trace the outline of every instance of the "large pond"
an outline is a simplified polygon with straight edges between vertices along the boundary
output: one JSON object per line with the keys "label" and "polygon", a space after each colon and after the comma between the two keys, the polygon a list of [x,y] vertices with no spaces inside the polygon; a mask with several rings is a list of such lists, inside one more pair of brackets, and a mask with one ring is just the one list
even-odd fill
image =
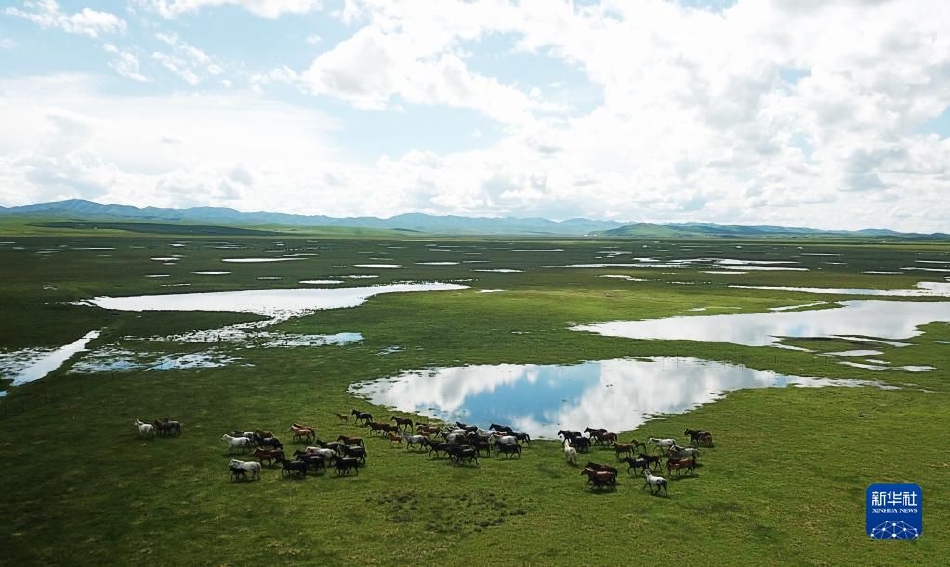
{"label": "large pond", "polygon": [[934,322],[950,322],[950,302],[868,301],[844,301],[839,308],[806,311],[684,316],[638,321],[618,321],[574,326],[571,330],[591,332],[609,336],[637,339],[680,340],[711,342],[727,342],[752,346],[777,345],[784,338],[828,338],[854,336],[891,340],[909,339],[920,334],[919,325]]}
{"label": "large pond", "polygon": [[320,310],[356,307],[375,295],[388,293],[430,291],[443,291],[467,289],[463,284],[438,283],[406,283],[376,286],[327,289],[304,288],[298,289],[272,289],[134,296],[124,297],[97,297],[86,302],[106,309],[128,311],[200,311],[256,313],[278,319],[293,317]]}
{"label": "large pond", "polygon": [[620,431],[636,428],[654,415],[681,413],[719,398],[728,392],[742,389],[776,387],[868,386],[887,387],[875,382],[802,377],[757,370],[738,365],[687,358],[656,357],[643,359],[612,359],[565,366],[503,364],[434,369],[406,372],[394,377],[354,384],[350,388],[351,393],[366,398],[373,403],[450,422],[458,420],[486,427],[492,422],[510,425],[535,437],[555,438],[559,429],[583,430],[587,426]]}

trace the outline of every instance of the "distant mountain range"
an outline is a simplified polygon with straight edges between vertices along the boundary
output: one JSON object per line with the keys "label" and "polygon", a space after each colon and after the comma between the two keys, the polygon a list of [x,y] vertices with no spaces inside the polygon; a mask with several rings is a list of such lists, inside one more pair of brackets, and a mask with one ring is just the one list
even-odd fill
{"label": "distant mountain range", "polygon": [[661,224],[641,223],[627,224],[578,218],[557,222],[541,218],[494,218],[428,215],[419,213],[404,214],[384,219],[373,217],[338,218],[316,215],[301,215],[267,212],[240,212],[229,208],[203,207],[176,209],[109,204],[105,205],[85,200],[67,200],[55,202],[14,207],[0,207],[0,217],[15,218],[28,222],[70,221],[59,226],[93,222],[122,223],[126,229],[132,223],[235,226],[248,228],[265,227],[272,231],[276,227],[342,227],[419,232],[429,234],[471,235],[552,236],[588,236],[642,238],[789,238],[816,237],[938,239],[950,238],[946,233],[929,234],[901,233],[884,229],[869,229],[857,231],[833,231],[775,226],[750,226],[701,223]]}

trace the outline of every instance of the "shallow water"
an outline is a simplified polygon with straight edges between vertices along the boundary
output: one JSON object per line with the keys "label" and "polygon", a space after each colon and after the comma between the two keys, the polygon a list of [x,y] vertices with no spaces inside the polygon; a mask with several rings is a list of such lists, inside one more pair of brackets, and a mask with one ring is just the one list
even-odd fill
{"label": "shallow water", "polygon": [[588,426],[620,431],[636,428],[654,415],[682,413],[720,398],[727,392],[751,388],[781,387],[870,386],[893,388],[876,382],[800,377],[750,369],[742,366],[689,358],[656,357],[645,359],[616,359],[587,362],[570,366],[505,364],[433,369],[406,372],[394,377],[354,384],[349,391],[376,404],[451,422],[458,420],[486,427],[492,422],[509,425],[537,437],[555,438],[559,429],[582,430]]}
{"label": "shallow water", "polygon": [[709,315],[705,316],[680,316],[661,319],[634,321],[620,321],[574,326],[571,330],[597,333],[602,335],[635,339],[682,340],[709,342],[726,342],[754,346],[774,345],[786,337],[803,338],[822,338],[854,335],[889,340],[909,339],[920,334],[916,327],[923,324],[939,321],[950,322],[950,302],[911,302],[869,300],[843,302],[839,308],[803,311]]}
{"label": "shallow water", "polygon": [[121,297],[97,297],[82,303],[95,305],[105,309],[125,311],[201,311],[254,313],[278,319],[285,319],[319,310],[345,308],[358,306],[374,295],[388,293],[430,291],[445,291],[467,289],[467,286],[445,283],[407,283],[368,287],[321,289],[306,288],[298,289],[246,290],[240,291],[170,294]]}
{"label": "shallow water", "polygon": [[950,297],[950,283],[940,282],[919,282],[914,289],[893,289],[889,290],[875,289],[845,288],[828,288],[806,287],[730,285],[729,288],[740,289],[749,289],[798,292],[818,294],[843,295],[865,295],[899,297]]}
{"label": "shallow water", "polygon": [[86,345],[93,339],[98,338],[100,331],[96,330],[87,333],[81,338],[73,342],[51,351],[44,351],[37,349],[31,349],[0,354],[0,366],[4,371],[4,377],[13,379],[12,386],[17,386],[40,379],[58,368],[74,355],[85,350]]}

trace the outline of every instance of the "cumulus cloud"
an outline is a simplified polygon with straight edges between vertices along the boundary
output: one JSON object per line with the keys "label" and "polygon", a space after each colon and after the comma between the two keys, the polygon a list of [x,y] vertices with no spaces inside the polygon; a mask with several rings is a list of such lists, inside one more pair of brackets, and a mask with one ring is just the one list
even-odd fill
{"label": "cumulus cloud", "polygon": [[92,38],[96,38],[103,34],[119,33],[126,30],[126,22],[113,14],[85,8],[81,11],[71,14],[61,12],[59,5],[55,0],[23,1],[23,9],[9,7],[4,10],[5,14],[25,19],[33,22],[43,28],[56,28],[68,33],[85,35]]}

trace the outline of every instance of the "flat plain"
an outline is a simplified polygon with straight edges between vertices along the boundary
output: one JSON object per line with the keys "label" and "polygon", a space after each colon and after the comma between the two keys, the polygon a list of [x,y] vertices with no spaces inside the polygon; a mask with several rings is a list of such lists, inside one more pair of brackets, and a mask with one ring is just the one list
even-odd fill
{"label": "flat plain", "polygon": [[[889,297],[733,287],[741,286],[910,290],[922,281],[946,284],[950,245],[941,242],[525,239],[444,238],[407,234],[361,236],[307,234],[202,236],[60,229],[31,234],[7,228],[0,238],[0,355],[58,348],[98,329],[86,349],[37,381],[8,387],[0,402],[3,526],[0,530],[0,564],[381,564],[385,565],[618,564],[635,561],[693,564],[942,564],[950,552],[947,443],[950,324],[926,323],[903,347],[875,341],[877,366],[934,368],[917,372],[849,366],[827,353],[869,348],[865,336],[785,338],[782,344],[808,350],[681,340],[638,340],[570,330],[575,324],[733,313],[765,313],[774,308],[828,309],[849,300],[948,301],[946,297]],[[670,479],[669,496],[653,496],[622,466],[616,491],[591,490],[577,468],[566,463],[558,440],[535,440],[519,458],[483,457],[476,466],[458,465],[386,441],[335,415],[359,409],[386,421],[392,415],[427,418],[373,405],[347,391],[352,384],[421,369],[503,364],[574,364],[585,361],[656,356],[690,357],[801,376],[874,381],[893,387],[768,388],[736,391],[685,413],[655,416],[619,438],[674,437],[684,442],[685,427],[713,431],[716,447],[701,450],[696,474]],[[277,347],[249,342],[173,340],[183,334],[265,319],[252,313],[105,310],[87,302],[96,297],[313,287],[300,281],[330,281],[346,287],[410,282],[452,282],[463,290],[375,295],[359,306],[317,311],[270,325],[267,330],[302,336],[360,333],[361,340],[341,344]],[[358,475],[317,474],[295,479],[265,465],[260,481],[232,482],[227,470],[230,452],[220,437],[231,430],[272,429],[293,452],[288,429],[292,422],[312,424],[321,440],[361,434],[370,456]],[[871,542],[864,533],[865,488],[873,482],[915,482],[923,486],[924,535],[914,542]],[[85,356],[104,352],[134,360],[137,354],[206,357],[210,349],[228,364],[81,368]],[[184,424],[181,437],[140,439],[132,422],[170,416]],[[596,447],[581,459],[616,464],[614,451]],[[742,266],[802,267],[798,270],[741,270]],[[274,262],[224,261],[250,258],[297,258]]]}

